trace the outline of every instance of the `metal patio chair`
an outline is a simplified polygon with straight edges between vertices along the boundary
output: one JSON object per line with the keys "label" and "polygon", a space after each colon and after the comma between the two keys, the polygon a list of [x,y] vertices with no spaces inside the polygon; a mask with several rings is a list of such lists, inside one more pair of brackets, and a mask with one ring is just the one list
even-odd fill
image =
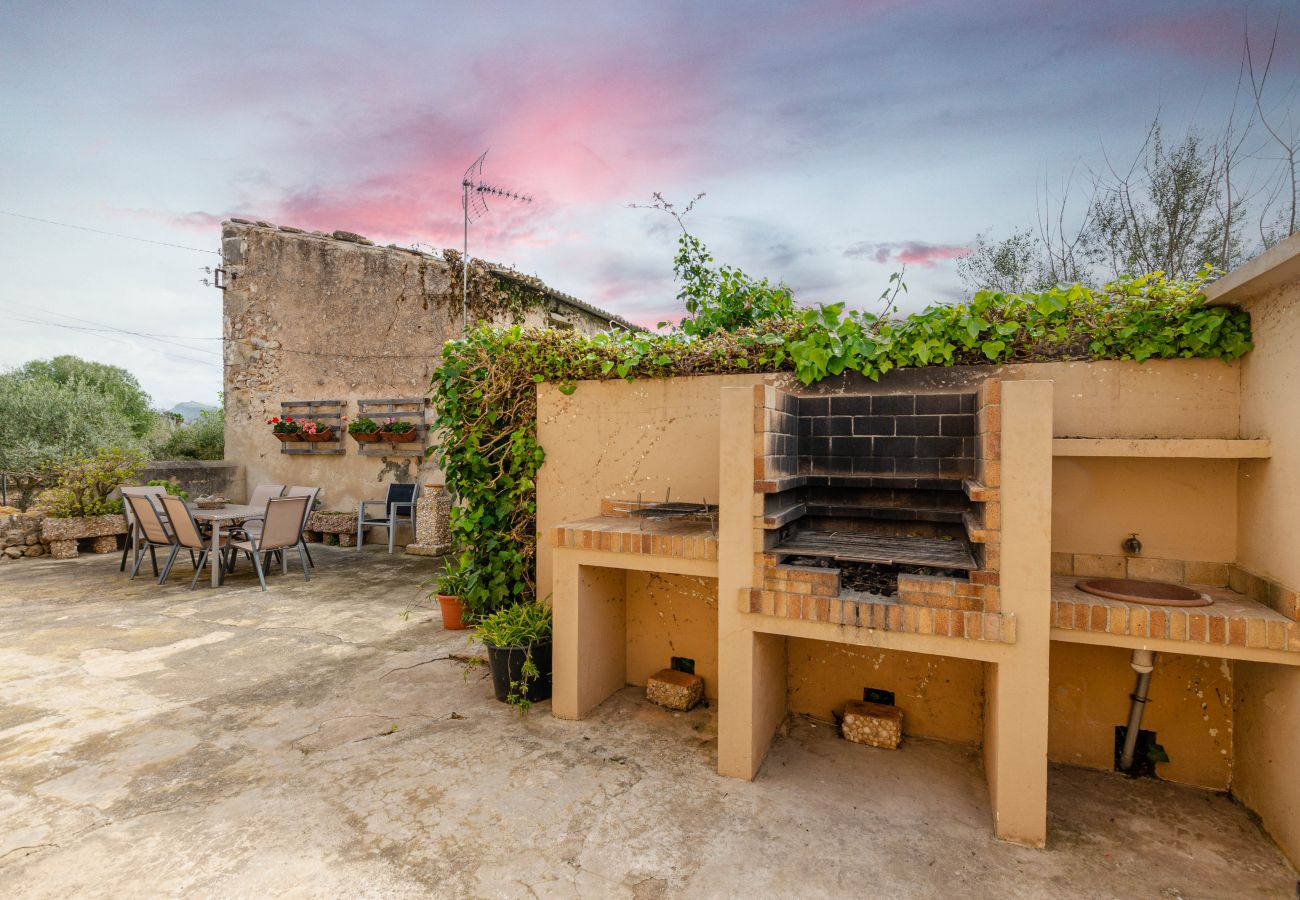
{"label": "metal patio chair", "polygon": [[[160,498],[166,512],[175,542],[158,580],[159,584],[165,583],[180,550],[184,548],[189,550],[194,569],[190,590],[194,589],[211,553],[211,542],[202,533],[190,510],[179,497],[165,495]],[[224,555],[218,552],[219,579],[224,573]]]}
{"label": "metal patio chair", "polygon": [[[401,524],[409,524],[414,532],[416,515],[415,508],[419,493],[419,483],[403,484],[388,484],[386,495],[383,500],[362,500],[358,508],[357,550],[362,550],[365,527],[384,527],[388,529],[388,553],[393,553],[396,527]],[[366,507],[378,504],[383,504],[383,513],[378,517],[367,518]]]}
{"label": "metal patio chair", "polygon": [[[299,548],[304,580],[310,580],[305,548],[302,537],[307,511],[310,505],[308,496],[270,499],[267,504],[265,517],[260,532],[255,536],[248,534],[244,539],[231,539],[226,546],[235,554],[242,552],[250,556],[263,591],[267,590],[264,574],[263,557],[268,561],[272,551],[284,551],[295,547]],[[282,570],[287,575],[287,560],[281,554]],[[233,558],[227,569],[233,570]]]}
{"label": "metal patio chair", "polygon": [[[171,550],[176,545],[175,537],[164,523],[159,512],[154,506],[149,496],[129,494],[124,497],[127,506],[131,509],[141,532],[141,537],[156,570],[156,558],[155,549],[161,547]],[[137,574],[145,556],[144,552],[138,552],[130,576],[132,580]]]}
{"label": "metal patio chair", "polygon": [[[128,526],[128,531],[119,568],[119,572],[125,572],[127,560],[133,549],[138,557],[141,551],[139,541],[140,533],[131,504],[125,499],[132,495],[150,498],[152,503],[154,498],[160,497],[166,493],[166,487],[156,486],[123,486],[119,490],[124,502],[124,510]],[[158,576],[158,569],[156,559],[151,546],[150,550],[154,574]],[[160,512],[155,504],[155,512]],[[165,520],[165,514],[159,516]]]}
{"label": "metal patio chair", "polygon": [[[284,494],[285,497],[308,497],[308,503],[304,516],[304,531],[308,519],[314,507],[316,499],[320,492],[320,488],[308,486],[295,485],[288,487]],[[241,529],[246,536],[260,535],[263,526],[260,519],[247,520]],[[304,539],[303,548],[306,552],[307,565],[314,568],[314,561]],[[282,557],[282,551],[276,551],[277,555]]]}

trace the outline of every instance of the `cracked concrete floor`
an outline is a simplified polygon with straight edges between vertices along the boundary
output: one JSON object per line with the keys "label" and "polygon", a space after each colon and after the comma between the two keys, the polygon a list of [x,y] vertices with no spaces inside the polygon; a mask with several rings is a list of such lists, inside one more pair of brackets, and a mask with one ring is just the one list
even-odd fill
{"label": "cracked concrete floor", "polygon": [[444,632],[428,610],[402,617],[437,564],[419,558],[322,548],[313,582],[278,576],[265,594],[244,574],[217,591],[125,581],[113,556],[17,563],[0,568],[0,896],[13,897],[661,896],[1052,897],[1294,897],[1296,876],[1242,808],[1217,794],[1066,768],[1053,768],[1051,850],[1035,851],[992,840],[986,793],[976,756],[966,748],[913,739],[899,752],[870,750],[838,740],[826,728],[797,719],[776,743],[756,782],[749,784],[716,776],[713,710],[676,715],[649,706],[634,688],[619,693],[583,723],[555,720],[544,703],[525,719],[493,700],[481,673],[440,657],[465,650],[465,634]]}

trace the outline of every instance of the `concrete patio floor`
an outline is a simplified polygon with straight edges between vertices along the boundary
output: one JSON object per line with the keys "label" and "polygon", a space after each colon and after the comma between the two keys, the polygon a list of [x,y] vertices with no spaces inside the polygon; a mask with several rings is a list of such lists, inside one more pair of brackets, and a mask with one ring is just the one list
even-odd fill
{"label": "concrete patio floor", "polygon": [[1242,808],[1220,794],[1063,767],[1052,768],[1050,849],[1038,852],[992,839],[986,790],[976,753],[953,745],[912,739],[897,753],[849,745],[815,722],[793,720],[753,784],[722,778],[714,773],[715,710],[671,714],[648,705],[636,689],[622,691],[582,723],[555,720],[544,703],[523,719],[494,699],[482,673],[443,656],[466,651],[466,633],[445,632],[425,608],[404,617],[436,561],[320,547],[313,581],[276,575],[265,594],[246,571],[219,590],[125,580],[114,556],[15,563],[0,568],[0,897],[192,896],[789,897],[1296,897],[1296,874]]}

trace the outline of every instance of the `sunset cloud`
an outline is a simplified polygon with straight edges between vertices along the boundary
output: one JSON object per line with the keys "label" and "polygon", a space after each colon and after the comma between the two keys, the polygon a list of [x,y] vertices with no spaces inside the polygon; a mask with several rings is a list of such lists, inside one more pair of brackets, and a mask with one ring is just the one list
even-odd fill
{"label": "sunset cloud", "polygon": [[882,264],[893,263],[931,268],[942,262],[956,259],[968,255],[973,251],[969,245],[933,244],[922,241],[912,240],[910,241],[877,243],[873,242],[862,242],[852,245],[843,252],[846,257],[858,259],[867,259]]}

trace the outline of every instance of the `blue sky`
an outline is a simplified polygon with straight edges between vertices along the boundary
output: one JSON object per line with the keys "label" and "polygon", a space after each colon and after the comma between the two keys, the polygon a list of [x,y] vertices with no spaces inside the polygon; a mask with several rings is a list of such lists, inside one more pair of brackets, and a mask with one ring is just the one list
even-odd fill
{"label": "blue sky", "polygon": [[[954,260],[981,230],[1001,234],[1033,222],[1037,198],[1076,168],[1133,152],[1158,109],[1171,129],[1218,127],[1233,97],[1244,20],[1262,37],[1279,13],[1277,4],[1230,2],[889,2],[584,4],[374,3],[85,4],[10,0],[0,11],[6,51],[0,58],[2,210],[196,248],[162,247],[0,215],[4,269],[0,305],[9,335],[0,345],[0,365],[67,352],[128,367],[163,407],[188,398],[211,402],[220,388],[220,294],[200,284],[224,218],[234,214],[309,228],[354,230],[384,243],[460,246],[459,178],[471,159],[488,147],[487,177],[537,197],[531,206],[498,206],[472,228],[471,253],[518,266],[566,292],[649,324],[675,312],[670,266],[676,232],[666,217],[626,207],[658,190],[679,201],[708,192],[688,221],[718,259],[791,284],[800,300],[872,305],[890,274],[906,262],[911,308],[960,296]],[[1284,7],[1282,74],[1295,77],[1297,18],[1294,3]],[[106,325],[160,337],[80,330]]]}

